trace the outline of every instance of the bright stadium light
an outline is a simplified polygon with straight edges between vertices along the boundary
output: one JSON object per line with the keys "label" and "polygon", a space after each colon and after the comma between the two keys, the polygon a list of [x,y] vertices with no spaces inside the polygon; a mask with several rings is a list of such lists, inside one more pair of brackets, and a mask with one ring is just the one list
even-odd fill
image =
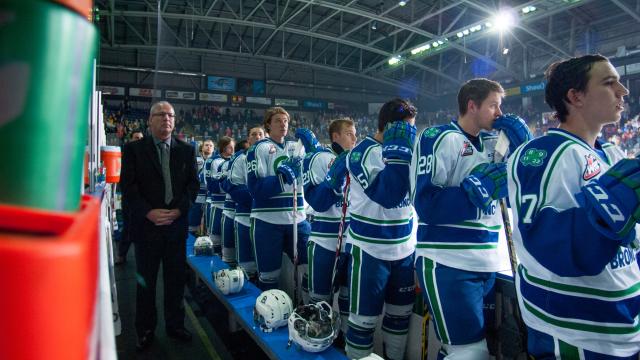
{"label": "bright stadium light", "polygon": [[509,10],[501,10],[492,20],[493,27],[500,32],[504,32],[509,30],[516,25],[516,18],[513,13]]}
{"label": "bright stadium light", "polygon": [[415,48],[411,50],[411,54],[414,55],[418,54],[431,48],[431,46],[430,44],[426,44]]}
{"label": "bright stadium light", "polygon": [[396,65],[400,62],[401,58],[402,57],[398,55],[393,57],[388,60],[388,64],[392,66],[395,65]]}
{"label": "bright stadium light", "polygon": [[408,1],[400,1],[399,0],[398,5],[402,7],[406,5]]}
{"label": "bright stadium light", "polygon": [[507,55],[509,53],[509,49],[508,48],[504,48],[502,52],[503,55]]}
{"label": "bright stadium light", "polygon": [[457,35],[458,38],[462,38],[464,36],[463,32],[458,32]]}

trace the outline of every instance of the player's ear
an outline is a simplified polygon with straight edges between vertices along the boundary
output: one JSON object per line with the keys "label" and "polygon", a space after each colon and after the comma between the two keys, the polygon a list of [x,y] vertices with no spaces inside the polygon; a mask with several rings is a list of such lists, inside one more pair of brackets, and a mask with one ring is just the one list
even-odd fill
{"label": "player's ear", "polygon": [[574,106],[582,106],[583,103],[582,100],[583,93],[575,89],[571,88],[567,93],[566,98],[568,99],[570,104]]}
{"label": "player's ear", "polygon": [[467,112],[472,112],[472,113],[476,111],[478,107],[474,100],[470,99],[467,104]]}

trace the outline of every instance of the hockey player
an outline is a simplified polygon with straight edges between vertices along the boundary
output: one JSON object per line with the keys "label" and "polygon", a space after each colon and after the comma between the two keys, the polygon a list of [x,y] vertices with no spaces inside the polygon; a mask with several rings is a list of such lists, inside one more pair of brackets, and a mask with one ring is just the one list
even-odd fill
{"label": "hockey player", "polygon": [[627,90],[621,83],[616,69],[604,56],[586,55],[550,65],[546,73],[545,101],[555,112],[560,123],[559,127],[517,149],[509,161],[509,197],[515,216],[513,237],[520,262],[516,279],[519,304],[528,332],[528,353],[535,358],[572,359],[636,359],[640,350],[640,271],[636,262],[637,224],[640,218],[640,159],[624,159],[624,153],[617,147],[597,139],[604,124],[619,122]]}
{"label": "hockey player", "polygon": [[442,345],[437,359],[488,359],[489,355],[485,338],[484,297],[491,304],[496,271],[500,270],[497,246],[502,220],[497,200],[507,196],[505,163],[492,164],[496,136],[483,130],[504,130],[514,148],[531,137],[525,122],[514,115],[503,116],[500,107],[504,92],[499,83],[486,79],[473,79],[463,84],[458,94],[459,119],[449,124],[425,129],[418,136],[412,162],[412,197],[419,221],[416,255],[416,271],[433,319],[437,336]]}
{"label": "hockey player", "polygon": [[[304,178],[305,199],[312,209],[313,219],[311,226],[311,232],[307,246],[308,265],[308,282],[310,303],[325,301],[332,304],[334,291],[332,284],[334,267],[340,224],[343,214],[343,189],[347,174],[346,163],[346,155],[355,145],[357,140],[355,127],[352,120],[344,118],[332,121],[328,128],[332,143],[330,149],[320,148],[313,133],[309,129],[299,128],[296,132],[296,137],[302,140],[307,154],[304,161]],[[348,292],[346,280],[346,272],[347,258],[342,246],[337,271],[340,276],[344,278],[340,284],[339,307],[344,320],[340,323],[345,334],[347,329],[348,303]],[[347,226],[348,220],[347,217],[342,227],[343,233]]]}
{"label": "hockey player", "polygon": [[220,165],[220,177],[219,182],[221,190],[225,195],[225,199],[223,207],[221,223],[222,257],[223,261],[233,267],[237,264],[236,248],[234,232],[235,232],[234,225],[235,212],[236,204],[229,193],[227,192],[229,184],[227,180],[231,166],[239,154],[244,152],[248,146],[247,140],[242,140],[235,144],[234,155],[228,160]]}
{"label": "hockey player", "polygon": [[208,171],[205,178],[207,183],[208,196],[211,200],[211,209],[208,227],[209,235],[214,247],[215,253],[220,253],[221,243],[221,227],[222,213],[224,205],[225,195],[221,190],[219,185],[220,175],[219,171],[221,164],[232,156],[235,144],[233,139],[224,135],[218,141],[218,153],[208,159],[205,163],[205,171]]}
{"label": "hockey player", "polygon": [[[303,201],[303,188],[301,178],[302,158],[297,155],[298,150],[295,141],[285,141],[289,124],[289,114],[282,107],[272,107],[265,111],[263,125],[270,137],[261,140],[249,149],[247,156],[248,180],[248,187],[253,199],[251,214],[251,236],[259,277],[258,285],[263,291],[278,287],[283,249],[295,263],[293,245],[293,224],[297,224],[298,241],[296,245],[298,256],[297,262],[301,272],[306,272],[306,244],[310,231],[310,225],[306,218]],[[297,209],[293,208],[293,183],[297,183]]]}
{"label": "hockey player", "polygon": [[[246,271],[250,278],[254,278],[256,273],[256,268],[254,254],[252,250],[250,235],[250,223],[249,218],[251,210],[252,198],[247,186],[247,174],[246,149],[236,153],[231,161],[228,178],[224,181],[224,189],[236,203],[234,223],[236,260],[241,267]],[[249,129],[248,145],[252,146],[257,142],[265,137],[264,130],[261,126],[257,126]]]}
{"label": "hockey player", "polygon": [[198,168],[198,177],[200,182],[200,186],[196,200],[190,209],[189,214],[189,231],[194,233],[200,230],[203,210],[205,206],[206,202],[207,186],[206,188],[204,162],[210,157],[213,151],[213,144],[212,140],[208,139],[201,144],[196,160]]}
{"label": "hockey player", "polygon": [[417,110],[409,102],[401,99],[394,99],[384,104],[379,112],[377,133],[362,140],[348,155],[347,164],[351,181],[349,193],[349,207],[350,221],[345,250],[350,255],[348,268],[350,307],[346,345],[346,353],[349,358],[358,359],[369,355],[373,349],[373,336],[379,315],[385,310],[382,327],[386,359],[402,359],[405,351],[410,316],[415,296],[414,273],[414,261],[415,239],[412,235],[413,221],[412,209],[409,199],[409,170],[416,129],[414,125]]}

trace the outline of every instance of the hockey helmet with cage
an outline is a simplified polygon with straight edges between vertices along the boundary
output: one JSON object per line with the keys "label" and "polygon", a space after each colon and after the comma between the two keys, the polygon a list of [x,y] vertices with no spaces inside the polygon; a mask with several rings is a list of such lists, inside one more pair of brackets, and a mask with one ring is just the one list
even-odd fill
{"label": "hockey helmet with cage", "polygon": [[225,295],[233,294],[241,291],[244,285],[245,280],[246,276],[245,271],[240,267],[233,269],[223,269],[213,273],[213,277],[217,288]]}
{"label": "hockey helmet with cage", "polygon": [[294,343],[304,351],[315,353],[323,351],[329,347],[337,336],[339,331],[339,318],[330,305],[324,301],[297,307],[288,320],[289,340],[289,344]]}
{"label": "hockey helmet with cage", "polygon": [[256,300],[254,308],[254,321],[259,325],[261,330],[265,332],[270,332],[279,327],[285,326],[289,317],[293,311],[292,302],[290,298],[284,291],[277,289],[271,289],[261,293]]}
{"label": "hockey helmet with cage", "polygon": [[213,251],[213,244],[208,236],[201,236],[196,239],[194,244],[193,251],[195,256],[213,256],[214,252]]}

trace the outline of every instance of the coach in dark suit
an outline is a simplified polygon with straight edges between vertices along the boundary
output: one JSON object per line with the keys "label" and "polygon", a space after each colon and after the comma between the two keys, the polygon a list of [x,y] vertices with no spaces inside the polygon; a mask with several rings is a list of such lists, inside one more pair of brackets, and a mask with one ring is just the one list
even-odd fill
{"label": "coach in dark suit", "polygon": [[155,304],[156,281],[160,263],[163,265],[165,327],[168,336],[183,341],[191,341],[191,335],[184,327],[184,313],[183,300],[185,280],[186,252],[186,239],[188,235],[188,225],[187,216],[189,208],[194,201],[199,187],[195,156],[195,148],[171,135],[174,128],[175,112],[171,104],[162,101],[152,105],[148,122],[150,135],[142,140],[126,144],[123,151],[121,183],[124,200],[129,205],[131,226],[130,236],[135,244],[135,254],[138,279],[136,301],[136,315],[135,324],[138,337],[137,348],[142,350],[150,346],[154,339],[154,332],[157,320]]}

